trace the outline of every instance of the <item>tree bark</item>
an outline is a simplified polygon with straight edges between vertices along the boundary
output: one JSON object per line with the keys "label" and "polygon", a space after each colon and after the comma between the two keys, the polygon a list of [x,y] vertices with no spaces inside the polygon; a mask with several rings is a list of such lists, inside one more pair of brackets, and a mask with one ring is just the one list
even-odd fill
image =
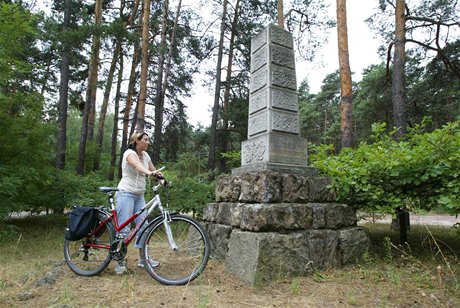
{"label": "tree bark", "polygon": [[341,147],[351,147],[353,138],[352,133],[352,111],[353,107],[352,88],[352,81],[349,60],[348,38],[347,25],[347,21],[346,0],[337,0],[337,22],[338,40],[339,62],[340,71],[341,93],[340,109],[341,109]]}
{"label": "tree bark", "polygon": [[[229,49],[226,78],[225,85],[223,105],[223,116],[222,143],[221,152],[225,153],[227,151],[229,139],[229,133],[228,128],[229,124],[228,117],[228,108],[230,97],[231,82],[232,68],[234,49],[234,43],[239,15],[239,5],[240,1],[237,0],[235,6],[235,10],[233,19],[232,23],[231,34],[229,45]],[[220,160],[220,169],[224,171],[227,169],[226,163],[226,159],[222,157]]]}
{"label": "tree bark", "polygon": [[221,86],[221,70],[223,53],[223,49],[225,32],[226,24],[227,4],[227,0],[223,0],[223,9],[221,27],[217,61],[216,72],[215,92],[210,133],[210,144],[209,149],[208,168],[210,172],[210,178],[214,179],[215,175],[216,159],[217,137],[217,126],[219,111],[220,92]]}
{"label": "tree bark", "polygon": [[156,85],[155,108],[155,119],[154,142],[152,160],[154,164],[160,162],[160,149],[161,145],[163,120],[164,106],[164,100],[162,97],[162,88],[164,75],[165,65],[166,39],[167,29],[168,25],[167,20],[168,20],[169,0],[165,0],[164,3],[162,26],[161,34],[160,49],[158,57],[158,71]]}
{"label": "tree bark", "polygon": [[[84,175],[85,171],[86,149],[87,140],[92,138],[94,131],[94,113],[96,97],[99,60],[100,40],[100,34],[94,34],[92,44],[88,78],[88,86],[86,94],[86,99],[83,113],[82,122],[77,168],[77,174]],[[96,26],[100,25],[102,17],[102,0],[96,0],[95,19],[95,24]]]}
{"label": "tree bark", "polygon": [[110,167],[108,176],[108,180],[110,181],[114,180],[115,176],[116,156],[117,151],[118,131],[119,109],[120,102],[121,98],[121,87],[123,79],[123,54],[124,53],[120,52],[119,61],[119,66],[117,84],[115,100],[114,105],[114,120],[112,133],[111,146],[111,156]]}
{"label": "tree bark", "polygon": [[151,0],[144,0],[143,7],[142,32],[142,46],[141,63],[140,86],[140,91],[137,106],[137,130],[143,131],[145,127],[145,108],[147,96],[147,90],[149,58],[149,28],[150,10]]}
{"label": "tree bark", "polygon": [[[67,136],[66,132],[67,122],[68,98],[69,74],[70,59],[68,42],[64,41],[62,48],[62,61],[60,69],[60,78],[59,99],[58,110],[57,133],[56,156],[56,168],[62,171],[65,167],[66,151],[66,142]],[[71,0],[65,0],[63,28],[64,33],[69,29],[71,14]]]}
{"label": "tree bark", "polygon": [[93,164],[93,171],[100,170],[100,162],[102,146],[103,142],[104,132],[105,123],[110,95],[115,71],[117,62],[121,52],[121,38],[117,38],[116,41],[115,48],[113,56],[109,70],[108,75],[107,81],[104,93],[103,102],[100,109],[98,125],[98,129],[96,137],[96,145],[98,150],[96,151]]}
{"label": "tree bark", "polygon": [[395,136],[396,140],[400,140],[406,133],[406,119],[404,105],[405,107],[405,88],[404,90],[405,82],[405,0],[396,0],[395,23],[394,59],[392,82],[393,106],[393,116],[394,126],[397,128]]}
{"label": "tree bark", "polygon": [[284,29],[284,9],[283,0],[278,0],[277,6],[278,12],[278,26],[279,26]]}

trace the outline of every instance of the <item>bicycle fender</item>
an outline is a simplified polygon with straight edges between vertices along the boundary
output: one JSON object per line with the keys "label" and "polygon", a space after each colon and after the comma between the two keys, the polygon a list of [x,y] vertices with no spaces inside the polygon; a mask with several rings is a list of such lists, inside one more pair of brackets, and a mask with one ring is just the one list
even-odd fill
{"label": "bicycle fender", "polygon": [[[155,217],[152,221],[148,223],[148,225],[144,228],[143,229],[136,238],[135,246],[136,244],[137,246],[140,242],[142,238],[144,233],[154,224],[160,220],[164,219],[162,218],[164,217],[160,215],[160,216]],[[174,216],[176,214],[174,213],[175,214],[170,214],[170,216]]]}

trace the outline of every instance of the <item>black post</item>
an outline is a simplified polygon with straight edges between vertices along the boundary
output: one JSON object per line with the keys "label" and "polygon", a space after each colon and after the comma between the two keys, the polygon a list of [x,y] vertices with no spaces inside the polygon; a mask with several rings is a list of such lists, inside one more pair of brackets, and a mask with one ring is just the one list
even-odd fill
{"label": "black post", "polygon": [[397,208],[397,214],[399,223],[400,235],[400,244],[403,245],[407,243],[407,237],[408,239],[407,233],[409,225],[409,212],[403,209],[399,208]]}

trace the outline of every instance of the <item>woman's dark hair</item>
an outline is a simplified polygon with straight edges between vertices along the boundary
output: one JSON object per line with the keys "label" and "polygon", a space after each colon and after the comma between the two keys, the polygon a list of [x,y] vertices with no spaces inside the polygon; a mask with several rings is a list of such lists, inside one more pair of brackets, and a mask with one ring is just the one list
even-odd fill
{"label": "woman's dark hair", "polygon": [[143,132],[134,132],[130,139],[130,143],[128,145],[128,149],[130,149],[135,150],[136,146],[138,140],[141,140],[144,135],[148,135],[147,133]]}

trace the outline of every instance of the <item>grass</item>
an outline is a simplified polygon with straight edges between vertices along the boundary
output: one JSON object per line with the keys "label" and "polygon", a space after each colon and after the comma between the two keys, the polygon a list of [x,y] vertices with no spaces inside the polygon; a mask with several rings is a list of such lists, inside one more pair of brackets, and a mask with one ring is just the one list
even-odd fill
{"label": "grass", "polygon": [[128,254],[129,274],[120,276],[114,275],[113,264],[97,277],[82,277],[74,275],[63,263],[62,247],[65,218],[57,216],[46,216],[7,221],[17,227],[8,227],[8,234],[0,244],[0,307],[109,307],[122,305],[146,307],[227,307],[233,306],[262,307],[296,307],[339,306],[358,307],[433,306],[460,307],[460,240],[458,229],[438,227],[411,226],[409,234],[409,245],[400,246],[398,233],[389,230],[389,225],[379,224],[365,225],[369,228],[372,245],[358,264],[315,272],[309,277],[296,277],[279,280],[257,288],[246,285],[225,271],[223,264],[211,260],[203,275],[189,285],[177,287],[169,287],[158,284],[143,270],[136,267],[138,253],[131,248]]}

